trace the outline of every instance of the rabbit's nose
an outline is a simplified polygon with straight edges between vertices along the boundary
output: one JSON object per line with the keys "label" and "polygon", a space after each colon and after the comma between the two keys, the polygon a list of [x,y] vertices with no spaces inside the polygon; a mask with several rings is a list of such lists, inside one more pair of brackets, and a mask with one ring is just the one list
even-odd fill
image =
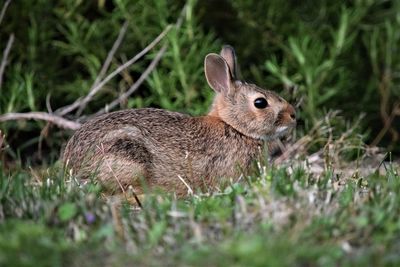
{"label": "rabbit's nose", "polygon": [[288,105],[286,110],[292,120],[295,121],[296,119],[296,114],[295,110],[292,105],[288,104]]}

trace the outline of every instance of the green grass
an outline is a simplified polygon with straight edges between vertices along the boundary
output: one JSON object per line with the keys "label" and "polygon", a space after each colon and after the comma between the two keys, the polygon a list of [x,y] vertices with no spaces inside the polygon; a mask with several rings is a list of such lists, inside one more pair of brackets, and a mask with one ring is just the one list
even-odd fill
{"label": "green grass", "polygon": [[259,175],[238,183],[231,183],[206,195],[198,194],[179,200],[170,195],[161,193],[149,195],[142,204],[143,208],[139,210],[123,200],[120,204],[111,198],[101,197],[101,188],[94,181],[83,186],[56,166],[40,175],[22,171],[7,173],[4,169],[0,173],[0,266],[82,266],[82,262],[87,266],[159,265],[182,266],[386,266],[398,266],[400,259],[398,252],[400,244],[400,183],[399,168],[389,163],[385,163],[386,172],[375,172],[365,176],[348,177],[330,169],[317,175],[302,167],[278,168],[267,165]]}

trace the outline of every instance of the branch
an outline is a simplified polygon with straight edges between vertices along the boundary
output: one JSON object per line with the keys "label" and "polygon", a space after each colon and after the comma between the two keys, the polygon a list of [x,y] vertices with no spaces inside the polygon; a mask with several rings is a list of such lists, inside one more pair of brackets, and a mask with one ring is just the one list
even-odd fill
{"label": "branch", "polygon": [[11,34],[8,41],[5,49],[3,53],[3,57],[0,66],[0,89],[2,86],[3,76],[7,63],[8,56],[11,50],[12,45],[14,40],[14,34]]}
{"label": "branch", "polygon": [[76,100],[73,104],[67,106],[60,109],[55,112],[61,116],[65,115],[74,110],[81,105],[81,101],[85,101],[89,102],[92,98],[105,84],[122,71],[127,68],[134,63],[149,51],[164,38],[164,36],[171,30],[171,25],[168,25],[154,40],[139,53],[131,59],[119,67],[105,78],[105,79],[92,89],[89,93],[85,98]]}
{"label": "branch", "polygon": [[3,19],[8,6],[10,4],[11,0],[7,0],[4,4],[0,14],[0,25]]}
{"label": "branch", "polygon": [[175,24],[176,28],[180,28],[183,22],[183,20],[188,9],[189,1],[187,1],[181,11],[177,20]]}
{"label": "branch", "polygon": [[13,120],[30,120],[28,119],[42,120],[50,122],[62,128],[74,130],[77,130],[81,125],[80,123],[74,122],[53,114],[49,114],[45,112],[30,112],[26,113],[8,113],[1,115],[0,116],[0,122],[8,121]]}
{"label": "branch", "polygon": [[156,55],[155,57],[146,69],[141,75],[137,81],[124,93],[121,95],[116,99],[110,103],[106,105],[107,106],[103,108],[98,111],[95,115],[99,115],[108,112],[108,110],[112,109],[116,106],[123,100],[127,98],[139,88],[139,87],[145,80],[148,76],[154,69],[165,52],[167,47],[168,46],[164,45],[162,47]]}
{"label": "branch", "polygon": [[392,123],[400,109],[400,102],[396,102],[392,111],[391,112],[390,116],[385,120],[384,121],[384,125],[383,127],[378,134],[371,143],[370,146],[377,146],[390,128],[391,128],[392,124]]}
{"label": "branch", "polygon": [[91,93],[94,89],[100,82],[106,73],[110,65],[115,53],[118,49],[125,35],[127,28],[129,24],[127,20],[125,22],[121,28],[117,38],[108,54],[106,59],[95,81],[90,90],[88,95],[81,101],[79,108],[77,112],[77,116],[80,116],[87,104],[92,98]]}

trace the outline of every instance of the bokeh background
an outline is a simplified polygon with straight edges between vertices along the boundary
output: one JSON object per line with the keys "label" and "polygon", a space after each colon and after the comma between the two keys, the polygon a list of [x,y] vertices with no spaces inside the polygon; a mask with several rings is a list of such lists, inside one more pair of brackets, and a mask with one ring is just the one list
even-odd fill
{"label": "bokeh background", "polygon": [[[99,74],[102,65],[117,37],[123,24],[128,23],[126,34],[111,62],[109,73],[135,55],[169,25],[175,25],[181,17],[180,25],[172,28],[161,42],[137,62],[106,84],[83,111],[83,116],[92,114],[123,93],[138,79],[162,45],[166,43],[166,51],[159,63],[146,80],[129,98],[121,101],[118,108],[158,107],[197,115],[206,113],[213,95],[206,83],[203,72],[203,60],[207,53],[218,52],[223,44],[230,44],[236,49],[242,78],[277,92],[296,106],[299,116],[298,137],[310,131],[331,110],[340,110],[333,123],[335,131],[342,132],[352,125],[357,125],[356,134],[368,145],[381,147],[398,155],[400,150],[400,1],[333,1],[259,1],[253,0],[217,1],[206,0],[198,1],[137,0],[129,1],[36,0],[32,1],[12,1],[0,25],[0,51],[4,51],[11,33],[15,36],[8,58],[0,89],[0,113],[56,110],[87,94]],[[39,121],[4,121],[0,127],[6,137],[7,147],[1,154],[2,161],[8,164],[15,162],[30,164],[52,163],[58,159],[60,150],[72,132]],[[73,112],[64,116],[71,120],[85,120],[82,116]],[[184,5],[188,8],[181,14]]]}

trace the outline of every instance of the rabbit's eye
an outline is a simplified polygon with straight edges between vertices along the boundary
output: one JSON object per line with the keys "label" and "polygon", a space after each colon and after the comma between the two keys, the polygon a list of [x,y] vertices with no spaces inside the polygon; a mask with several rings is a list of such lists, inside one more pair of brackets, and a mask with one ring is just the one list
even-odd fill
{"label": "rabbit's eye", "polygon": [[254,100],[254,106],[259,109],[263,109],[267,107],[268,105],[268,103],[266,99],[264,98],[258,98]]}

